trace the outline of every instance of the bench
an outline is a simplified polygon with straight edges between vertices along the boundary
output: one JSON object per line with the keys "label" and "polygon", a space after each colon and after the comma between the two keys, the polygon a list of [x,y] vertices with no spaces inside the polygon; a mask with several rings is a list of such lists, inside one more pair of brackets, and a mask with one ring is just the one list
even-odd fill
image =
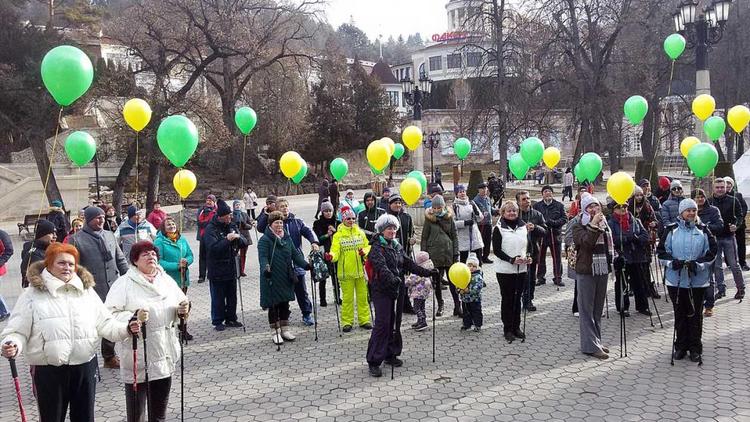
{"label": "bench", "polygon": [[[17,223],[19,234],[20,237],[24,230],[29,234],[35,230],[37,222],[41,219],[47,219],[48,213],[44,213],[40,214],[35,214],[25,215],[23,223]],[[66,215],[69,221],[70,219],[70,211],[66,211]]]}

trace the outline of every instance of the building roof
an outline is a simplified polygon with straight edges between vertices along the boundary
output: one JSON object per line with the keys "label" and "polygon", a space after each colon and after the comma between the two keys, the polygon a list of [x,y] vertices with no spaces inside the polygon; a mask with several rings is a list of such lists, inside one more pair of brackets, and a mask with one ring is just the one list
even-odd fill
{"label": "building roof", "polygon": [[400,83],[393,74],[391,70],[389,65],[384,62],[383,58],[374,65],[371,72],[371,76],[377,77],[381,84],[398,84]]}

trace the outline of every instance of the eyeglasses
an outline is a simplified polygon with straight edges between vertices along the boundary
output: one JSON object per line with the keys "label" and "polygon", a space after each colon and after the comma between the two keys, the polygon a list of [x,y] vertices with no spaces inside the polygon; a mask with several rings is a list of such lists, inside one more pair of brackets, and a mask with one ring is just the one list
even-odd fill
{"label": "eyeglasses", "polygon": [[681,191],[684,189],[681,187],[675,187],[670,189],[673,191]]}
{"label": "eyeglasses", "polygon": [[346,221],[353,221],[356,219],[352,217],[348,217],[348,218],[343,219]]}

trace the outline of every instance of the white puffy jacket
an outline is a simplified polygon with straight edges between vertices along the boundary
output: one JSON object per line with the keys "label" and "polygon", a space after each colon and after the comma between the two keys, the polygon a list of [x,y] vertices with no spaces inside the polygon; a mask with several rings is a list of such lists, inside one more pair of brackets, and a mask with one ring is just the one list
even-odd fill
{"label": "white puffy jacket", "polygon": [[[519,274],[527,271],[527,264],[512,264],[506,260],[499,257],[502,255],[509,259],[516,257],[526,257],[528,249],[528,232],[524,222],[519,219],[518,226],[514,229],[510,227],[500,217],[493,231],[493,250],[497,258],[494,265],[496,273],[507,274]],[[498,241],[500,246],[499,251],[497,247]]]}
{"label": "white puffy jacket", "polygon": [[[146,322],[149,372],[149,381],[166,378],[171,376],[179,359],[179,344],[176,330],[179,319],[177,315],[177,308],[180,302],[188,299],[174,281],[161,267],[153,283],[149,282],[137,268],[131,267],[126,274],[122,275],[114,282],[106,298],[105,305],[120,321],[127,321],[137,309],[145,309],[149,311],[149,320]],[[128,338],[116,344],[116,350],[120,358],[120,370],[123,383],[133,383],[133,366],[132,339]],[[142,336],[138,341],[138,349],[137,382],[144,382],[145,378]]]}
{"label": "white puffy jacket", "polygon": [[29,266],[27,275],[30,285],[19,297],[7,326],[1,335],[3,344],[9,341],[17,345],[19,354],[25,350],[26,360],[31,365],[49,365],[56,366],[85,364],[95,357],[102,336],[111,341],[119,341],[128,337],[127,322],[132,314],[122,322],[115,319],[103,304],[94,289],[94,277],[84,268],[79,266],[76,274],[67,284],[54,276],[45,269],[43,260]]}
{"label": "white puffy jacket", "polygon": [[[470,251],[474,251],[478,249],[482,249],[484,245],[478,225],[483,219],[483,215],[478,206],[472,201],[468,200],[462,201],[458,199],[454,200],[453,209],[456,227],[459,246],[459,251],[463,252]],[[469,226],[465,224],[465,220],[472,220],[475,222]]]}

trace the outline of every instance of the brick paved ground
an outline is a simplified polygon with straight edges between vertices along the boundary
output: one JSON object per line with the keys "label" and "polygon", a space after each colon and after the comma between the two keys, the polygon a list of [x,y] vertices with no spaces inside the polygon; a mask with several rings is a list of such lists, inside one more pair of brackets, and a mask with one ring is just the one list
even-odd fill
{"label": "brick paved ground", "polygon": [[[628,357],[619,358],[619,319],[615,317],[612,289],[609,294],[611,320],[604,319],[604,342],[612,348],[612,360],[601,362],[578,353],[578,321],[570,312],[572,284],[559,290],[550,284],[537,289],[539,311],[527,317],[528,341],[508,344],[502,339],[498,286],[492,273],[486,279],[488,286],[484,293],[485,326],[481,333],[459,332],[460,320],[446,316],[437,321],[437,363],[431,363],[431,331],[416,333],[407,328],[414,321],[407,315],[403,324],[405,366],[395,370],[395,377],[369,378],[364,358],[369,332],[357,329],[339,338],[333,306],[320,309],[319,341],[314,341],[313,328],[301,327],[299,309],[292,303],[292,323],[298,335],[297,342],[284,344],[279,353],[272,344],[265,314],[259,308],[256,255],[248,278],[243,279],[247,332],[234,328],[218,334],[210,327],[208,284],[194,284],[189,293],[194,303],[189,329],[197,337],[185,350],[185,419],[191,421],[314,420],[328,421],[411,420],[470,421],[494,420],[577,421],[665,420],[750,421],[750,382],[746,365],[750,358],[750,310],[746,302],[723,299],[718,302],[715,316],[704,321],[704,366],[681,360],[670,367],[669,354],[673,324],[671,305],[657,300],[665,328],[652,328],[647,317],[639,315],[627,319]],[[100,421],[124,421],[124,390],[117,371],[101,369],[102,381],[98,386],[97,407]],[[4,421],[19,420],[8,366],[0,361],[0,412]],[[16,255],[0,290],[13,304],[18,294],[18,259]],[[37,420],[26,363],[19,359],[23,397],[30,420]],[[169,420],[180,420],[179,368],[173,380]],[[292,201],[305,219],[310,222],[315,199],[307,198]]]}

